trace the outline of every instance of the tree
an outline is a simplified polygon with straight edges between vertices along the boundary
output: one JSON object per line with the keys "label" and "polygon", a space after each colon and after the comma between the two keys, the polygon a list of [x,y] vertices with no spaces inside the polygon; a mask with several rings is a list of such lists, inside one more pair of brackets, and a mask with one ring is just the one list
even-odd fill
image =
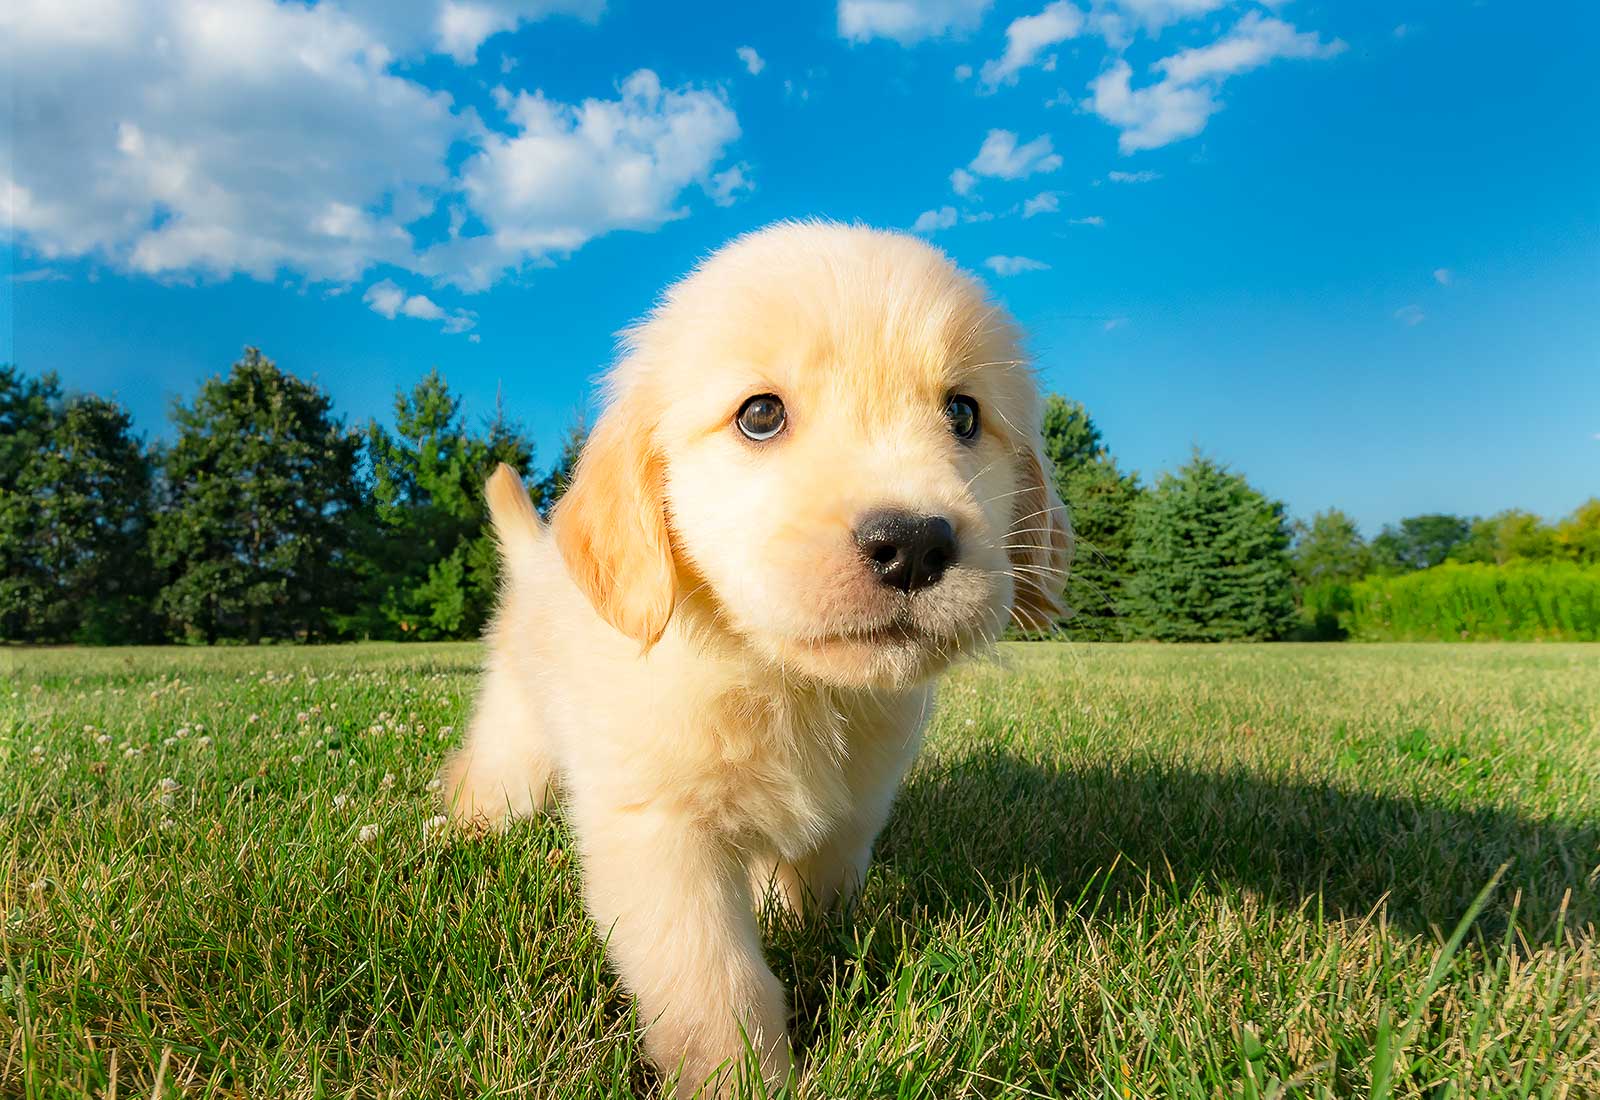
{"label": "tree", "polygon": [[408,392],[396,393],[394,433],[373,422],[368,426],[368,452],[372,468],[377,541],[370,550],[367,591],[378,616],[373,631],[421,639],[477,636],[493,608],[498,572],[497,552],[487,527],[481,488],[500,461],[525,474],[532,464],[532,446],[499,406],[480,437],[469,434],[460,415],[461,403],[436,369]]}
{"label": "tree", "polygon": [[182,631],[211,643],[223,637],[244,637],[254,645],[265,637],[324,637],[353,600],[352,521],[362,501],[356,471],[360,438],[332,416],[330,399],[314,385],[285,372],[251,346],[227,375],[206,381],[192,405],[174,407],[179,439],[163,458],[166,503],[155,524],[153,541],[158,563],[173,573],[157,604]]}
{"label": "tree", "polygon": [[1100,431],[1082,404],[1052,393],[1045,398],[1041,418],[1041,432],[1045,453],[1059,478],[1064,478],[1076,470],[1107,454]]}
{"label": "tree", "polygon": [[1316,514],[1310,523],[1298,522],[1294,525],[1295,543],[1291,554],[1297,578],[1304,587],[1331,582],[1354,582],[1372,571],[1372,555],[1354,519],[1338,509],[1330,509]]}
{"label": "tree", "polygon": [[1199,453],[1175,474],[1167,474],[1137,505],[1132,556],[1133,573],[1128,586],[1128,606],[1137,626],[1148,636],[1167,641],[1263,640],[1279,637],[1294,622],[1294,608],[1291,565],[1286,552],[1290,540],[1282,504],[1266,498],[1241,476]]}
{"label": "tree", "polygon": [[114,402],[92,395],[63,399],[54,375],[27,381],[11,368],[0,368],[0,421],[5,436],[0,451],[0,637],[45,642],[123,642],[151,640],[149,608],[153,574],[147,549],[152,470],[149,451],[132,435],[130,415]]}
{"label": "tree", "polygon": [[1571,516],[1558,525],[1555,536],[1558,547],[1564,556],[1583,565],[1600,565],[1600,496],[1588,500],[1575,509]]}
{"label": "tree", "polygon": [[1459,516],[1444,514],[1428,514],[1403,519],[1397,527],[1386,525],[1371,544],[1375,569],[1385,573],[1397,573],[1429,568],[1446,560],[1452,550],[1469,538],[1472,530],[1472,522]]}
{"label": "tree", "polygon": [[1136,475],[1122,473],[1104,444],[1101,432],[1083,405],[1051,393],[1045,399],[1041,420],[1042,446],[1049,461],[1057,492],[1067,506],[1075,537],[1075,553],[1066,588],[1066,603],[1073,611],[1070,627],[1073,633],[1096,638],[1121,638],[1126,636],[1123,603],[1130,566],[1128,556],[1132,538],[1132,516],[1142,491]]}
{"label": "tree", "polygon": [[570,484],[589,431],[586,419],[580,414],[569,424],[557,461],[537,484],[533,492],[533,497],[541,516],[548,517],[549,512],[565,492]]}

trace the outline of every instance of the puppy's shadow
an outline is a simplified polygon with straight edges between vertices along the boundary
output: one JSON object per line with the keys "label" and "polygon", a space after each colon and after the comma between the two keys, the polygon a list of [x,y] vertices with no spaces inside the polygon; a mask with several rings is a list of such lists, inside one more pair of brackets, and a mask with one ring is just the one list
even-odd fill
{"label": "puppy's shadow", "polygon": [[982,905],[1018,882],[1044,886],[1055,904],[1071,905],[1087,897],[1104,916],[1136,904],[1150,890],[1193,892],[1224,882],[1248,889],[1274,905],[1293,906],[1312,898],[1328,916],[1365,917],[1382,901],[1391,927],[1414,934],[1453,927],[1502,864],[1508,869],[1481,919],[1486,929],[1503,929],[1516,899],[1518,931],[1532,943],[1554,938],[1565,896],[1567,933],[1590,936],[1600,911],[1600,892],[1593,873],[1600,856],[1600,821],[1528,818],[1509,810],[1477,808],[1270,778],[1242,770],[1207,772],[1152,762],[1067,769],[992,750],[921,769],[908,779],[875,853],[882,872],[898,878],[896,896],[935,913]]}

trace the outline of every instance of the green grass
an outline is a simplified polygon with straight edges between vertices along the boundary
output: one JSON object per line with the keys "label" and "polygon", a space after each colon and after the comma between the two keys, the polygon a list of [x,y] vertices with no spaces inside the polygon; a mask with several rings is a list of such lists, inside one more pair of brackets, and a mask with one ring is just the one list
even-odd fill
{"label": "green grass", "polygon": [[[1600,1096],[1600,980],[1594,941],[1600,898],[1600,647],[1579,645],[1178,647],[1004,646],[1001,661],[960,669],[946,685],[926,750],[903,792],[857,911],[806,927],[772,927],[769,957],[792,992],[804,1095],[833,1097]],[[658,1086],[641,1057],[636,1021],[584,912],[568,837],[558,819],[526,823],[499,838],[431,828],[433,771],[467,719],[480,649],[445,645],[314,649],[0,652],[0,1096],[630,1096]]]}

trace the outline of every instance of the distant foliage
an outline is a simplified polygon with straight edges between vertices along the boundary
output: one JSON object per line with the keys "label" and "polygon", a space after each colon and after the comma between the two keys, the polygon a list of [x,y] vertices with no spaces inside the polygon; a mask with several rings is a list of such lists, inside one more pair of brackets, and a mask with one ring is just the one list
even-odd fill
{"label": "distant foliage", "polygon": [[267,637],[313,640],[332,634],[337,617],[354,605],[353,519],[362,503],[356,470],[361,438],[332,415],[330,399],[317,387],[284,372],[252,347],[227,375],[206,381],[193,404],[175,408],[179,439],[164,458],[165,501],[154,528],[153,546],[158,563],[171,572],[157,605],[182,635],[209,642],[235,637],[255,644]]}
{"label": "distant foliage", "polygon": [[1600,568],[1565,561],[1505,565],[1447,563],[1428,570],[1397,576],[1372,576],[1350,587],[1350,606],[1340,618],[1353,639],[1377,641],[1465,641],[1488,640],[1600,641]]}
{"label": "distant foliage", "polygon": [[1095,640],[1121,640],[1130,636],[1133,628],[1126,611],[1126,590],[1132,567],[1130,556],[1135,508],[1143,492],[1136,474],[1123,473],[1102,442],[1102,434],[1083,405],[1052,394],[1046,398],[1042,412],[1042,440],[1058,492],[1071,517],[1076,547],[1066,586],[1066,602],[1071,614],[1065,625],[1071,637]]}
{"label": "distant foliage", "polygon": [[1445,514],[1427,514],[1404,519],[1396,526],[1386,526],[1372,542],[1371,547],[1374,568],[1379,572],[1396,573],[1431,568],[1447,560],[1455,549],[1467,541],[1471,533],[1472,523],[1468,518]]}
{"label": "distant foliage", "polygon": [[130,415],[114,402],[91,395],[63,396],[55,376],[27,380],[11,367],[0,367],[0,639],[42,642],[118,643],[151,640],[154,628],[149,609],[154,579],[147,546],[152,474],[151,454],[132,433]]}
{"label": "distant foliage", "polygon": [[394,433],[373,422],[367,428],[376,534],[364,556],[365,591],[360,633],[368,636],[434,639],[472,637],[481,632],[494,605],[498,572],[497,552],[487,526],[482,487],[498,463],[504,462],[525,476],[532,465],[533,449],[523,432],[498,410],[480,435],[468,430],[461,415],[461,403],[436,369],[409,391],[396,394]]}
{"label": "distant foliage", "polygon": [[1282,504],[1268,499],[1238,474],[1199,454],[1176,473],[1165,475],[1137,506],[1128,605],[1142,635],[1165,641],[1219,641],[1275,639],[1291,628],[1295,617],[1291,567],[1287,552],[1290,538]]}

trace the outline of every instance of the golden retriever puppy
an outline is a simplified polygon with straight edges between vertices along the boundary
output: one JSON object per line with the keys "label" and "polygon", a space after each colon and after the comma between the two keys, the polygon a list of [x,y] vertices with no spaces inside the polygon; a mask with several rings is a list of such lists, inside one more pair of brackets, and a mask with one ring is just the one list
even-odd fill
{"label": "golden retriever puppy", "polygon": [[553,783],[577,837],[588,905],[646,1026],[646,1050],[686,1097],[702,1086],[726,1092],[753,1054],[769,1085],[791,1072],[784,989],[764,962],[754,905],[769,895],[797,910],[834,903],[856,891],[931,707],[934,678],[954,660],[990,645],[1011,617],[1038,628],[1052,620],[1072,544],[1068,520],[1042,468],[1036,393],[1012,323],[973,280],[922,239],[858,227],[790,222],[737,239],[668,291],[647,319],[626,334],[602,413],[546,529],[513,472],[502,466],[486,489],[504,560],[504,598],[489,636],[488,667],[466,743],[447,769],[445,789],[457,817],[495,821],[540,810]]}

